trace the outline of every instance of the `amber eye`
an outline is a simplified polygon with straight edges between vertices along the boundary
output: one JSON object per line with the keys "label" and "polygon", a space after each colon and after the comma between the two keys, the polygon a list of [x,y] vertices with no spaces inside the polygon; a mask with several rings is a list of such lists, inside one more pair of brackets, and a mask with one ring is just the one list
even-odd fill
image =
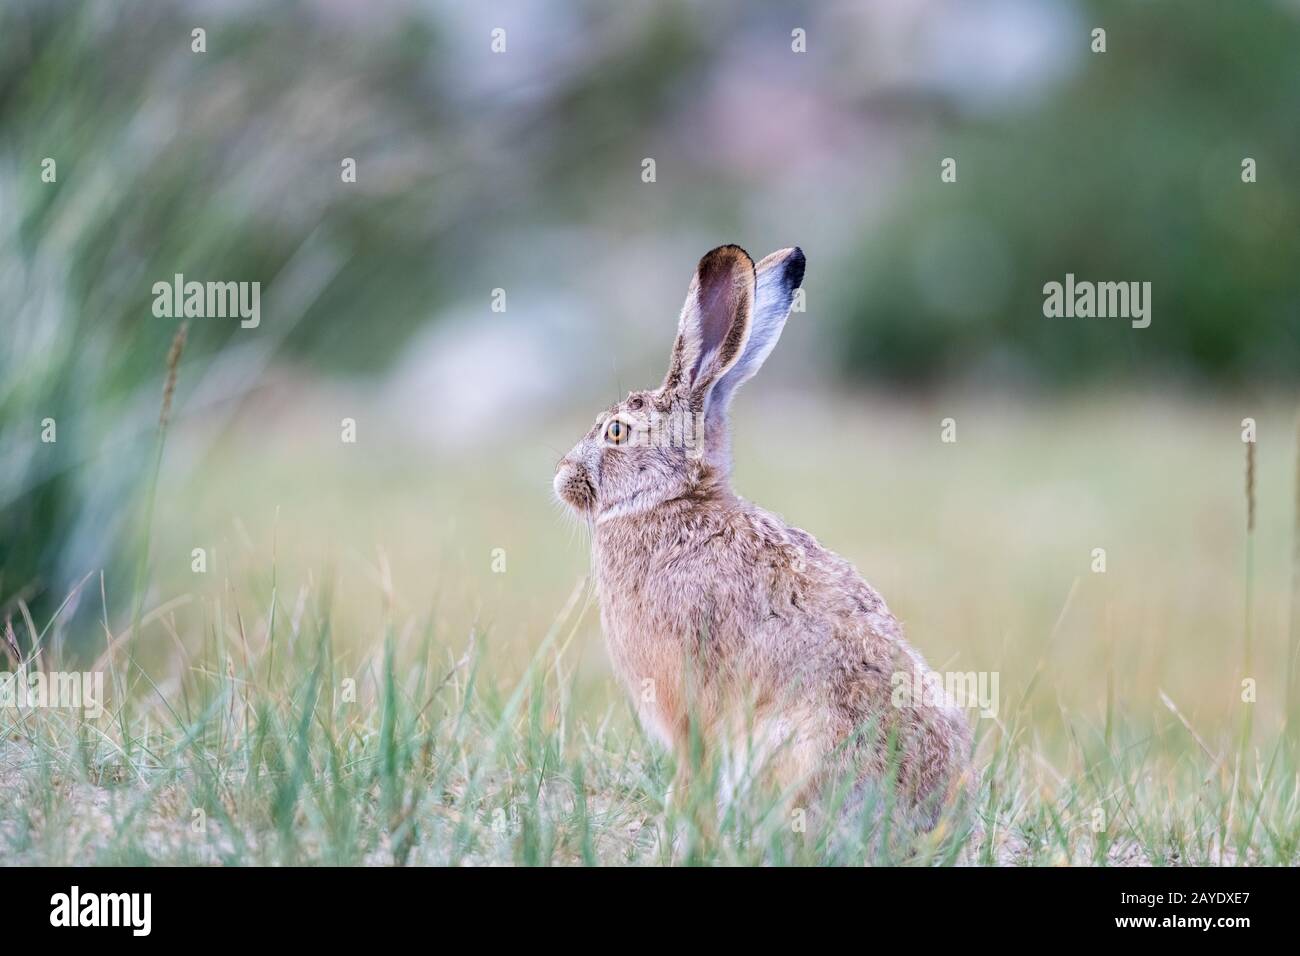
{"label": "amber eye", "polygon": [[605,434],[606,439],[613,444],[620,445],[626,442],[630,433],[630,429],[628,425],[620,420],[615,418],[610,420],[606,427]]}

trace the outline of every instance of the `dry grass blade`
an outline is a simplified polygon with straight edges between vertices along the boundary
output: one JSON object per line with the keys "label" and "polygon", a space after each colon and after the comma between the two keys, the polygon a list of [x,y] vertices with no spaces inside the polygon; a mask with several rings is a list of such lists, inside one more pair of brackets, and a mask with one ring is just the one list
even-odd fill
{"label": "dry grass blade", "polygon": [[1212,762],[1218,767],[1221,763],[1221,758],[1212,752],[1174,702],[1163,689],[1159,689],[1159,696],[1162,702],[1179,720],[1192,738]]}
{"label": "dry grass blade", "polygon": [[17,643],[11,617],[6,617],[4,629],[4,644],[0,645],[0,649],[3,649],[11,667],[18,667],[22,659],[22,655]]}
{"label": "dry grass blade", "polygon": [[1293,739],[1300,731],[1300,409],[1296,413],[1294,495],[1292,541],[1290,607],[1288,649],[1286,665],[1286,726],[1289,734]]}
{"label": "dry grass blade", "polygon": [[179,362],[187,339],[188,325],[188,320],[181,322],[173,338],[167,358],[167,369],[159,422],[160,428],[165,429],[168,423],[177,379]]}

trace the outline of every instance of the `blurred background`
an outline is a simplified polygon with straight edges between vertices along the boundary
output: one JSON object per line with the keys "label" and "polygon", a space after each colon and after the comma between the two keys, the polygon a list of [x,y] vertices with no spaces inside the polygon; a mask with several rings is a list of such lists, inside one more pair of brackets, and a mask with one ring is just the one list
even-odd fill
{"label": "blurred background", "polygon": [[[553,465],[607,402],[660,380],[688,277],[707,248],[735,241],[757,257],[795,243],[807,252],[806,311],[794,316],[773,359],[736,404],[738,489],[856,561],[937,667],[1002,671],[1005,695],[1050,659],[1057,675],[1044,712],[1096,709],[1110,692],[1153,720],[1164,688],[1196,719],[1225,722],[1235,705],[1248,601],[1266,709],[1279,714],[1289,628],[1296,374],[1300,366],[1300,70],[1300,5],[923,0],[905,4],[838,2],[254,2],[94,3],[6,0],[0,25],[0,616],[44,624],[73,592],[52,633],[70,647],[96,647],[129,616],[136,569],[128,554],[149,480],[168,349],[179,322],[152,315],[153,283],[172,279],[261,282],[261,325],[194,318],[181,362],[152,530],[149,608],[168,607],[181,637],[213,626],[216,601],[252,610],[299,597],[334,574],[339,636],[361,661],[378,642],[377,612],[386,599],[457,646],[477,628],[505,659],[527,658],[587,571],[585,536],[549,499]],[[1043,317],[1043,286],[1065,277],[1152,283],[1152,323]],[[1254,569],[1246,576],[1243,417],[1259,422]],[[596,618],[582,618],[583,686],[608,689]],[[956,159],[957,182],[940,182],[940,162]],[[357,443],[340,441],[342,419],[357,421]],[[939,442],[946,417],[957,421],[957,443]],[[1243,158],[1256,160],[1257,182],[1242,183]],[[1092,53],[1094,27],[1106,29],[1106,53]],[[44,419],[57,421],[57,442],[40,441]],[[1093,571],[1093,548],[1107,549],[1106,574]],[[206,549],[207,572],[194,573],[193,548]],[[56,160],[56,182],[42,182],[43,159]]]}

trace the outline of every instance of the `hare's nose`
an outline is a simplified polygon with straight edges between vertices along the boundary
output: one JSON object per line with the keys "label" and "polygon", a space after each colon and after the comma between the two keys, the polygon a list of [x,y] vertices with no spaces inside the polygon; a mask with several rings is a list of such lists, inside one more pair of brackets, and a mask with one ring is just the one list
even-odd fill
{"label": "hare's nose", "polygon": [[579,463],[569,456],[567,454],[564,458],[560,459],[556,466],[553,482],[554,486],[558,489],[562,483],[574,476],[579,472]]}

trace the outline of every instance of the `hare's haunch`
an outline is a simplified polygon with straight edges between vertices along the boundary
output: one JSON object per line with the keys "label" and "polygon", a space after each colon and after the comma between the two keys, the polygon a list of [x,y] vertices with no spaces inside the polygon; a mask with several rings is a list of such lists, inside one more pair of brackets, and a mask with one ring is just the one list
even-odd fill
{"label": "hare's haunch", "polygon": [[694,735],[720,764],[727,787],[763,782],[786,794],[813,795],[830,780],[856,779],[861,788],[887,783],[923,825],[934,820],[943,801],[966,784],[971,734],[963,712],[949,701],[896,703],[894,688],[926,679],[930,672],[877,592],[842,558],[731,491],[728,410],[737,388],[757,372],[781,334],[804,274],[805,257],[798,247],[777,251],[757,264],[738,246],[722,246],[704,255],[690,284],[664,383],[655,390],[635,392],[605,411],[557,467],[553,485],[560,498],[590,522],[602,622],[614,668],[631,694],[644,726],[685,761]]}

